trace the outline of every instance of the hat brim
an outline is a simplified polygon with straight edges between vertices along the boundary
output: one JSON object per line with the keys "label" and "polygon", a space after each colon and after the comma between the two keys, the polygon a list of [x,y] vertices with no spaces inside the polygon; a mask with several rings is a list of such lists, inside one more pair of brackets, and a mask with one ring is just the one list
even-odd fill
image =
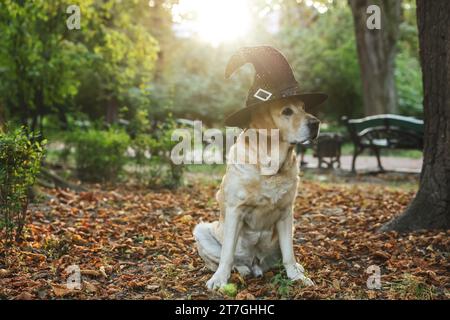
{"label": "hat brim", "polygon": [[315,107],[323,103],[328,97],[328,95],[324,93],[304,93],[287,97],[283,97],[266,101],[262,101],[259,103],[248,106],[233,113],[226,117],[225,121],[225,125],[229,127],[239,127],[243,128],[247,126],[250,120],[251,111],[262,106],[275,101],[284,100],[301,100],[305,104],[305,108],[307,109]]}

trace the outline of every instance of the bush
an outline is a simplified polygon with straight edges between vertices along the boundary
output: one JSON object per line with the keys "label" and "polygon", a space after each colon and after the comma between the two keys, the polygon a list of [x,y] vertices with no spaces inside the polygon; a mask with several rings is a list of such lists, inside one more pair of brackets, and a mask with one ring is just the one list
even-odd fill
{"label": "bush", "polygon": [[115,182],[121,173],[126,162],[127,158],[125,153],[130,143],[130,138],[124,131],[112,129],[104,130],[90,129],[86,131],[77,131],[70,135],[68,143],[75,148],[75,159],[77,172],[77,176],[83,181],[90,182]]}
{"label": "bush", "polygon": [[43,146],[46,141],[36,142],[36,135],[28,134],[24,129],[17,129],[5,134],[0,131],[0,229],[4,235],[4,239],[8,245],[12,241],[14,233],[16,240],[20,238],[25,221],[27,209],[29,201],[29,191],[36,179],[37,174],[39,173],[41,160],[44,154]]}
{"label": "bush", "polygon": [[172,133],[175,128],[175,123],[170,117],[169,120],[158,124],[151,133],[140,133],[136,135],[132,142],[132,147],[135,153],[134,160],[136,164],[136,176],[138,181],[154,188],[175,188],[181,185],[184,171],[184,165],[174,165],[170,157],[171,150],[175,146],[177,142],[171,140]]}

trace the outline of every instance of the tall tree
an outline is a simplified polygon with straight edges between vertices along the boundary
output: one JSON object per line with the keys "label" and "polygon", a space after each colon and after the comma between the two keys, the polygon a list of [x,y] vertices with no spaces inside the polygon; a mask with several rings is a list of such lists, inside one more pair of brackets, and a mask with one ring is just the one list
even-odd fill
{"label": "tall tree", "polygon": [[[85,7],[86,14],[90,19],[86,18],[82,20],[81,30],[90,29],[81,33],[83,42],[88,43],[87,47],[94,53],[91,73],[86,73],[87,78],[81,89],[94,85],[97,90],[97,102],[105,107],[105,120],[109,123],[115,123],[119,116],[119,110],[138,107],[129,100],[144,100],[148,104],[149,85],[153,77],[159,47],[157,42],[151,33],[151,29],[145,26],[145,22],[150,16],[149,2],[140,0],[120,1],[106,0],[104,1],[94,1],[93,5]],[[89,101],[84,101],[85,106],[91,108]],[[92,78],[98,85],[91,83]],[[88,100],[93,96],[87,96]],[[94,24],[95,28],[89,26]]]}
{"label": "tall tree", "polygon": [[[385,113],[396,113],[397,109],[397,102],[394,73],[396,49],[396,44],[399,34],[399,24],[401,17],[401,0],[348,0],[354,19],[354,24],[363,90],[363,100],[365,115],[371,115]],[[381,29],[369,29],[367,26],[367,19],[372,15],[367,13],[367,8],[371,5],[377,5],[381,10],[380,14],[381,22]]]}
{"label": "tall tree", "polygon": [[417,0],[417,17],[419,32],[420,57],[423,75],[424,99],[424,118],[425,122],[424,143],[424,159],[420,179],[419,192],[403,214],[383,227],[382,231],[392,230],[403,231],[409,231],[419,229],[450,228],[450,222],[450,0]]}
{"label": "tall tree", "polygon": [[77,92],[79,81],[74,75],[77,69],[83,65],[85,49],[82,45],[67,41],[65,19],[61,19],[61,12],[65,12],[64,0],[52,1],[37,0],[32,2],[28,1],[20,1],[6,0],[0,3],[0,57],[0,99],[9,111],[7,115],[19,118],[24,125],[29,124],[32,130],[42,127],[43,116],[57,111],[58,107],[66,104]]}

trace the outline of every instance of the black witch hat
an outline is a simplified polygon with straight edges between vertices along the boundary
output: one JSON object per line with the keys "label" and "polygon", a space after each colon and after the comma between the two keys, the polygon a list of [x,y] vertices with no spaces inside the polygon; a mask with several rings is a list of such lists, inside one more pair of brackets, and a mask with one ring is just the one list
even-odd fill
{"label": "black witch hat", "polygon": [[303,101],[307,109],[318,105],[322,103],[327,99],[327,95],[323,93],[302,93],[295,78],[291,67],[283,54],[276,49],[270,46],[257,46],[255,47],[245,47],[241,48],[235,53],[231,57],[226,68],[225,77],[229,78],[235,70],[247,63],[252,63],[255,69],[255,75],[253,84],[249,91],[246,103],[246,107],[235,112],[228,116],[225,121],[225,125],[230,126],[245,127],[248,123],[250,119],[250,111],[254,108],[260,107],[261,105],[281,99],[297,99]]}

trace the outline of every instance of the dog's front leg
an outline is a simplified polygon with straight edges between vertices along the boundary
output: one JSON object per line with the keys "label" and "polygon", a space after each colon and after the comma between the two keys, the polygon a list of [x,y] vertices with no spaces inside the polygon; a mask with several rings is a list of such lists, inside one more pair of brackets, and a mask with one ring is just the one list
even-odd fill
{"label": "dog's front leg", "polygon": [[216,271],[209,281],[206,284],[209,289],[219,288],[227,284],[234,261],[234,256],[237,242],[242,226],[242,216],[240,210],[236,208],[231,209],[226,209],[226,212],[224,220],[223,233],[223,240],[220,259],[219,265]]}
{"label": "dog's front leg", "polygon": [[279,242],[282,255],[283,263],[285,267],[288,278],[295,281],[300,279],[307,286],[313,285],[313,281],[304,275],[304,268],[299,264],[296,261],[293,248],[293,218],[292,209],[288,208],[289,212],[277,222],[277,229],[279,237]]}

